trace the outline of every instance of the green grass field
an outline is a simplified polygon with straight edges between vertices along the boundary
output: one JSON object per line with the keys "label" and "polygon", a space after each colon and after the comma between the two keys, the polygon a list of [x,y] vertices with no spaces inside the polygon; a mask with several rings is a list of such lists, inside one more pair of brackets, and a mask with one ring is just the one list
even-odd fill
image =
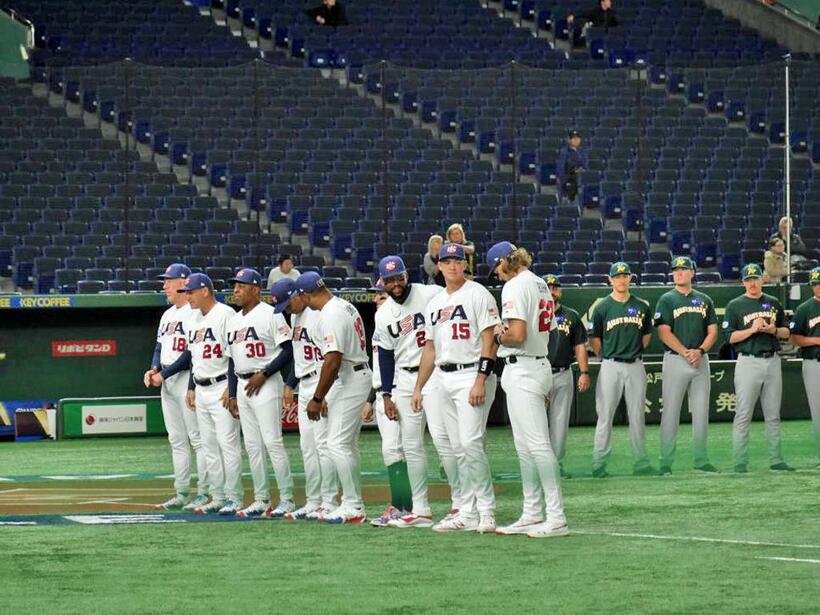
{"label": "green grass field", "polygon": [[[706,476],[692,474],[689,427],[683,426],[674,476],[632,478],[626,429],[616,427],[610,480],[589,479],[592,429],[572,428],[565,467],[577,477],[562,483],[572,536],[550,540],[478,535],[439,535],[429,530],[380,530],[368,526],[336,527],[287,522],[203,523],[159,525],[0,527],[4,582],[0,611],[8,613],[232,613],[268,610],[289,613],[579,613],[594,612],[709,613],[817,613],[820,588],[820,474],[808,421],[783,423],[783,448],[787,461],[800,469],[792,475],[772,474],[767,469],[761,423],[753,424],[751,474]],[[152,438],[0,444],[0,477],[27,477],[45,474],[169,473],[170,455],[165,440]],[[520,485],[508,475],[518,471],[510,431],[499,428],[489,430],[487,446],[494,472],[499,475],[498,520],[502,523],[514,520],[520,512]],[[711,459],[721,470],[731,468],[731,425],[717,423],[710,432]],[[362,434],[363,472],[382,470],[377,433]],[[286,436],[294,470],[301,471],[297,436]],[[657,451],[657,427],[648,427],[650,451]],[[384,502],[368,502],[369,514],[378,514]],[[434,513],[443,515],[448,502],[434,501]],[[437,481],[437,466],[430,446],[431,474]],[[386,483],[383,475],[368,475],[368,482]]]}

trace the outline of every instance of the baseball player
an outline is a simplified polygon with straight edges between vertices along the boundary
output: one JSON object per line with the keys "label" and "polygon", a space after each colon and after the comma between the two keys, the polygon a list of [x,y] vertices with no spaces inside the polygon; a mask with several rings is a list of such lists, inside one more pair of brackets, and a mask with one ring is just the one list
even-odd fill
{"label": "baseball player", "polygon": [[[296,286],[304,294],[308,307],[320,311],[319,325],[321,344],[324,360],[314,394],[307,404],[306,411],[310,421],[318,421],[326,412],[328,423],[328,448],[342,488],[342,503],[333,513],[321,519],[327,523],[339,524],[343,523],[360,524],[366,520],[366,513],[361,495],[361,483],[358,439],[361,425],[361,410],[367,398],[372,378],[366,351],[367,341],[363,321],[355,307],[348,302],[332,294],[325,286],[320,276],[313,272],[306,272],[297,279]],[[326,401],[327,410],[322,409]]]}
{"label": "baseball player", "polygon": [[762,266],[755,264],[746,264],[740,272],[746,292],[727,304],[722,326],[738,355],[734,376],[736,399],[736,409],[733,424],[734,471],[738,473],[748,473],[748,443],[750,426],[754,409],[759,398],[763,412],[770,459],[770,469],[774,471],[794,471],[783,460],[781,451],[780,430],[780,409],[782,390],[781,362],[778,353],[780,339],[788,339],[789,329],[784,324],[784,311],[776,298],[763,293]]}
{"label": "baseball player", "polygon": [[820,458],[820,266],[810,272],[810,284],[814,296],[798,306],[794,313],[790,326],[792,344],[801,347],[800,353],[803,361],[802,368],[804,383],[812,417],[818,457]]}
{"label": "baseball player", "polygon": [[666,349],[663,360],[662,377],[662,396],[663,404],[660,429],[660,475],[670,475],[676,448],[677,434],[683,397],[687,394],[689,410],[692,418],[694,466],[697,471],[714,473],[718,470],[709,462],[707,452],[707,438],[711,381],[708,352],[717,340],[718,330],[714,305],[710,297],[692,288],[695,272],[694,262],[688,257],[683,256],[672,259],[671,267],[675,288],[660,297],[655,307],[654,321],[659,337]]}
{"label": "baseball player", "polygon": [[[176,496],[157,506],[164,510],[192,510],[208,502],[208,482],[205,455],[201,442],[196,414],[186,408],[185,399],[190,373],[190,354],[187,350],[187,321],[192,313],[186,294],[176,292],[183,286],[191,271],[185,264],[172,264],[158,278],[163,280],[163,289],[171,306],[162,314],[157,333],[157,342],[150,368],[144,375],[144,386],[161,386],[161,402],[164,421],[171,447]],[[196,463],[198,480],[196,497],[190,499],[191,449],[193,447]]]}
{"label": "baseball player", "polygon": [[[556,275],[550,274],[545,279],[554,301],[554,320],[549,339],[549,361],[552,374],[552,385],[548,399],[549,434],[553,450],[559,462],[561,478],[571,478],[563,467],[570,416],[575,390],[581,393],[586,392],[590,386],[588,354],[586,348],[587,332],[577,311],[561,304],[562,290],[560,281]],[[576,385],[571,367],[573,361],[577,361],[580,374]]]}
{"label": "baseball player", "polygon": [[[387,469],[390,488],[391,502],[385,509],[382,515],[370,521],[373,527],[387,527],[390,521],[408,514],[412,509],[411,491],[404,453],[402,446],[401,426],[397,416],[389,419],[386,415],[382,391],[381,375],[378,366],[378,355],[379,349],[377,345],[378,335],[374,333],[372,341],[372,389],[362,411],[362,420],[369,421],[375,417],[382,442],[382,456]],[[388,297],[380,278],[371,290],[376,291],[373,300],[379,310]]]}
{"label": "baseball player", "polygon": [[646,374],[641,358],[643,351],[650,342],[652,328],[649,307],[645,301],[630,294],[631,270],[626,262],[616,262],[611,265],[609,279],[613,291],[595,306],[589,324],[590,345],[597,356],[603,357],[596,387],[596,409],[598,416],[594,439],[593,456],[593,476],[597,478],[607,478],[606,464],[611,453],[612,424],[615,412],[622,395],[625,399],[629,422],[629,427],[635,475],[650,475],[656,473],[649,463],[645,443],[645,420]]}
{"label": "baseball player", "polygon": [[[298,424],[300,436],[300,446],[304,464],[306,501],[304,506],[283,516],[287,520],[317,520],[333,513],[338,506],[337,499],[338,484],[335,467],[328,451],[328,422],[326,414],[315,421],[308,420],[307,404],[314,394],[323,362],[323,353],[320,346],[319,311],[308,308],[305,296],[297,290],[295,280],[285,279],[279,281],[284,298],[280,299],[279,288],[277,292],[276,314],[287,310],[291,317],[293,356],[294,362],[284,390],[284,407],[288,409],[298,402]],[[298,401],[294,402],[294,392],[298,388]]]}
{"label": "baseball player", "polygon": [[[447,286],[431,299],[427,307],[425,321],[425,345],[412,398],[412,407],[420,412],[425,404],[429,413],[443,415],[449,438],[459,456],[459,475],[462,497],[458,514],[446,517],[432,528],[437,531],[477,531],[482,533],[495,531],[495,499],[489,462],[484,447],[487,417],[495,394],[497,380],[494,370],[497,347],[493,338],[494,329],[500,322],[495,299],[486,288],[465,277],[466,258],[463,245],[449,243],[442,245],[439,254],[439,265]],[[439,392],[424,399],[422,391],[434,371],[439,385]]]}
{"label": "baseball player", "polygon": [[[284,317],[275,313],[273,307],[261,301],[262,276],[251,268],[242,268],[228,282],[233,284],[233,300],[241,309],[228,321],[229,387],[229,407],[232,414],[239,416],[254,487],[254,501],[237,514],[242,517],[264,516],[277,519],[295,510],[293,499],[293,484],[287,452],[282,438],[281,417],[283,386],[281,370],[289,367],[292,357],[291,330]],[[270,457],[280,494],[279,504],[273,509],[270,504],[270,493],[265,452]],[[282,288],[274,284],[270,291],[274,302],[283,299]]]}
{"label": "baseball player", "polygon": [[524,534],[539,538],[562,536],[569,533],[561,495],[559,466],[550,441],[546,402],[552,383],[552,374],[548,358],[550,331],[553,325],[554,302],[546,282],[530,271],[532,259],[528,252],[506,240],[492,246],[486,255],[491,272],[505,283],[502,290],[502,325],[497,326],[494,337],[500,361],[504,366],[500,382],[507,396],[507,406],[520,465],[523,495],[523,512],[519,519],[509,526],[496,528],[496,533],[504,535]]}
{"label": "baseball player", "polygon": [[196,509],[197,513],[204,514],[216,512],[222,515],[235,515],[242,507],[243,493],[241,477],[240,421],[223,406],[223,397],[227,398],[228,360],[228,322],[235,314],[234,310],[225,304],[217,302],[210,278],[204,274],[194,273],[189,276],[185,286],[177,292],[187,292],[193,313],[188,326],[188,348],[191,353],[192,366],[186,399],[187,406],[197,412],[200,433],[205,451],[211,487],[211,501]]}

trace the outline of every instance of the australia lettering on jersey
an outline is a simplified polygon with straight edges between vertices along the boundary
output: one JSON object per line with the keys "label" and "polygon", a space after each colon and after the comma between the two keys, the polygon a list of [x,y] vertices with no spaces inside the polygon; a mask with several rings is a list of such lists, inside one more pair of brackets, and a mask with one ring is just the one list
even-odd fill
{"label": "australia lettering on jersey", "polygon": [[425,324],[425,320],[422,313],[417,313],[413,314],[408,314],[393,324],[387,326],[387,330],[392,338],[398,338],[404,335],[406,335],[419,328],[423,328]]}
{"label": "australia lettering on jersey", "polygon": [[174,321],[167,323],[163,331],[162,335],[175,335],[173,334],[185,335],[182,321]]}
{"label": "australia lettering on jersey", "polygon": [[556,325],[555,330],[564,335],[569,337],[571,330],[570,323],[567,319],[562,316],[558,316],[555,320]]}
{"label": "australia lettering on jersey", "polygon": [[233,332],[228,332],[227,339],[229,344],[240,343],[247,340],[254,340],[258,341],[260,339],[253,326],[245,327]]}
{"label": "australia lettering on jersey", "polygon": [[462,305],[457,305],[455,306],[449,306],[439,309],[435,314],[431,315],[431,324],[434,325],[456,319],[467,320],[466,311]]}
{"label": "australia lettering on jersey", "polygon": [[744,327],[750,323],[759,318],[768,319],[772,322],[776,316],[776,311],[772,308],[766,304],[762,306],[766,311],[760,311],[744,315],[743,319]]}
{"label": "australia lettering on jersey", "polygon": [[691,314],[689,313],[699,314],[704,320],[707,316],[707,307],[704,303],[699,305],[687,306],[680,307],[673,310],[673,319],[676,319],[685,314]]}
{"label": "australia lettering on jersey", "polygon": [[815,326],[820,325],[820,316],[816,316],[808,321],[808,328],[812,330]]}
{"label": "australia lettering on jersey", "polygon": [[193,332],[189,333],[188,339],[189,343],[201,343],[205,341],[216,341],[216,338],[211,328],[207,327],[208,328],[199,329]]}
{"label": "australia lettering on jersey", "polygon": [[[606,322],[606,331],[610,331],[616,327],[624,325],[634,325],[640,328],[643,326],[643,312],[637,311],[633,315],[616,318]],[[634,310],[634,308],[630,308],[630,312]]]}

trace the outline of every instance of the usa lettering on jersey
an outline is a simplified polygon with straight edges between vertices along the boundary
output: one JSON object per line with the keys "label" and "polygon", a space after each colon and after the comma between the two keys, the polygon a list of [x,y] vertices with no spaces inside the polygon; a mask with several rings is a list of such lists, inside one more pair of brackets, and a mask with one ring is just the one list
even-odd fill
{"label": "usa lettering on jersey", "polygon": [[425,324],[425,320],[422,313],[418,313],[414,314],[407,314],[401,319],[387,326],[388,333],[395,339],[408,334],[420,328],[423,328]]}
{"label": "usa lettering on jersey", "polygon": [[232,332],[229,331],[227,337],[228,344],[234,344],[246,341],[258,341],[260,338],[256,331],[255,327],[250,326],[248,327],[244,327],[236,331]]}
{"label": "usa lettering on jersey", "polygon": [[177,335],[185,335],[184,327],[182,321],[174,321],[166,323],[166,324],[160,335],[168,336]]}
{"label": "usa lettering on jersey", "polygon": [[465,310],[462,305],[456,305],[454,306],[447,306],[436,311],[431,314],[431,325],[437,325],[452,320],[460,319],[461,320],[467,320],[468,318]]}

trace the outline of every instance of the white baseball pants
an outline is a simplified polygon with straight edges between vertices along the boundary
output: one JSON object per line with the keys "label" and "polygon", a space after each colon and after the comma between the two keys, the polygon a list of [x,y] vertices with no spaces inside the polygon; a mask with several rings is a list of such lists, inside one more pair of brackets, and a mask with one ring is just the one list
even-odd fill
{"label": "white baseball pants", "polygon": [[222,404],[222,395],[226,386],[223,382],[208,386],[197,386],[195,392],[196,410],[202,443],[204,447],[211,487],[211,497],[215,500],[232,499],[238,503],[243,502],[243,492],[241,476],[241,458],[240,421],[232,417],[230,413]]}
{"label": "white baseball pants", "polygon": [[163,382],[160,392],[163,417],[171,449],[175,492],[189,494],[191,478],[191,447],[194,451],[197,474],[197,495],[209,495],[209,480],[205,452],[202,445],[196,413],[190,410],[185,402],[190,371],[184,371],[172,376]]}
{"label": "white baseball pants", "polygon": [[[411,406],[412,396],[417,374],[397,367],[396,372],[396,385],[393,391],[393,399],[399,413],[400,433],[402,448],[407,465],[408,476],[411,488],[413,503],[413,512],[417,515],[427,516],[431,515],[428,493],[427,480],[427,461],[424,443],[424,437],[426,420],[424,410],[417,412],[413,410]],[[424,408],[425,402],[429,395],[428,386],[422,391],[423,397],[422,403]]]}
{"label": "white baseball pants", "polygon": [[330,508],[335,508],[337,498],[338,484],[335,466],[328,450],[328,417],[322,417],[317,421],[312,421],[307,417],[306,406],[313,396],[320,377],[317,374],[311,377],[300,380],[298,392],[298,422],[300,437],[300,447],[303,457],[305,480],[306,503],[316,506],[320,505]]}
{"label": "white baseball pants", "polygon": [[452,441],[448,433],[445,418],[446,409],[450,406],[443,401],[444,394],[438,382],[438,375],[435,371],[423,389],[423,409],[430,434],[441,464],[444,470],[451,492],[451,509],[461,509],[463,498],[459,468],[463,463],[464,454],[459,441]]}

